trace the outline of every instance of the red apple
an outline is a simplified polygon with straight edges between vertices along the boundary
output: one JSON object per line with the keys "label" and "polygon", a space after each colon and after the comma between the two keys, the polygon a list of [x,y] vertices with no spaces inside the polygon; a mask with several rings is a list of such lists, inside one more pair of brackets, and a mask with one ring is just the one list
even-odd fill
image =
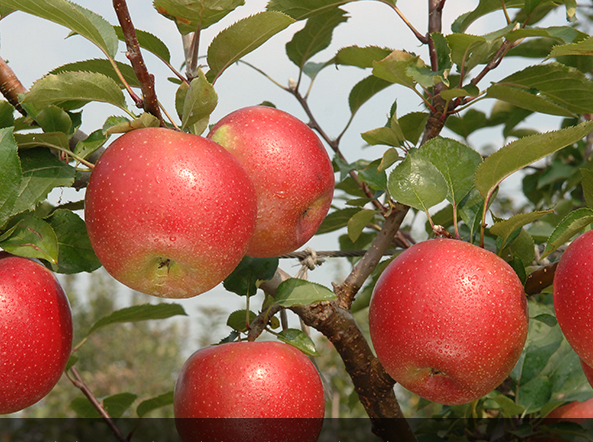
{"label": "red apple", "polygon": [[53,273],[36,261],[0,252],[0,367],[0,415],[19,411],[36,403],[50,392],[61,377],[71,352],[73,329],[70,307],[67,297]]}
{"label": "red apple", "polygon": [[102,155],[92,172],[85,199],[85,217],[92,246],[103,266],[117,280],[137,291],[157,296],[173,298],[188,298],[210,290],[231,273],[243,257],[254,231],[257,207],[254,187],[246,172],[236,159],[216,143],[201,137],[164,128],[146,128],[129,132],[118,138]]}
{"label": "red apple", "polygon": [[230,343],[207,347],[197,351],[185,362],[175,386],[174,409],[177,429],[183,441],[240,441],[244,442],[275,441],[292,441],[297,442],[316,441],[322,427],[324,412],[324,391],[318,372],[309,359],[301,352],[290,345],[273,341]]}
{"label": "red apple", "polygon": [[577,238],[569,245],[561,257],[555,272],[553,284],[553,299],[556,316],[560,327],[570,345],[585,364],[593,366],[593,231],[588,231]]}
{"label": "red apple", "polygon": [[220,144],[238,158],[250,175],[256,188],[258,211],[256,229],[247,254],[254,257],[272,257],[291,252],[305,244],[315,233],[328,212],[332,200],[334,188],[334,173],[330,159],[321,141],[307,125],[292,115],[272,107],[256,106],[238,110],[222,118],[211,130],[207,137]]}
{"label": "red apple", "polygon": [[433,239],[416,244],[399,255],[386,268],[374,288],[369,311],[370,334],[377,356],[389,374],[405,388],[431,401],[446,404],[463,404],[481,397],[493,390],[510,374],[521,354],[527,337],[528,325],[527,303],[522,284],[512,268],[500,257],[484,249],[459,240],[447,239]]}
{"label": "red apple", "polygon": [[593,398],[583,402],[578,401],[574,401],[559,407],[551,411],[545,418],[556,421],[568,421],[576,423],[581,423],[588,419],[593,419]]}

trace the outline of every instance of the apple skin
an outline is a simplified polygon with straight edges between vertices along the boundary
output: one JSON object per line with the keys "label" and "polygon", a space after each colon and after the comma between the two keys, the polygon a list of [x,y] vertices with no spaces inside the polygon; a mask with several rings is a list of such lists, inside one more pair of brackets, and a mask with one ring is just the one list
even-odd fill
{"label": "apple skin", "polygon": [[547,420],[554,421],[568,421],[580,424],[584,422],[585,420],[593,418],[593,399],[581,402],[579,401],[575,401],[561,406],[551,411],[546,417]]}
{"label": "apple skin", "polygon": [[62,288],[52,272],[36,261],[0,252],[0,359],[2,367],[0,371],[0,415],[16,412],[28,407],[39,401],[51,391],[61,377],[71,352],[73,331],[72,318],[69,302]]}
{"label": "apple skin", "polygon": [[322,427],[325,407],[323,386],[316,368],[304,354],[290,345],[274,341],[236,342],[202,348],[189,357],[182,368],[175,387],[174,400],[174,413],[178,432],[182,441],[239,441],[245,442],[274,441],[317,441]]}
{"label": "apple skin", "polygon": [[430,401],[450,405],[467,403],[483,396],[498,387],[511,372],[520,356],[526,340],[528,328],[528,315],[526,298],[521,282],[511,267],[500,257],[484,249],[459,240],[447,239],[432,239],[414,245],[395,258],[385,269],[374,288],[369,309],[370,335],[378,358],[388,373],[405,388]]}
{"label": "apple skin", "polygon": [[575,239],[567,248],[560,258],[555,272],[553,284],[553,300],[556,316],[560,327],[569,344],[585,364],[593,367],[593,231],[588,231]]}
{"label": "apple skin", "polygon": [[155,296],[171,298],[189,298],[212,289],[231,273],[243,257],[254,231],[257,207],[254,187],[247,173],[235,158],[217,144],[205,138],[164,128],[145,128],[128,132],[113,142],[101,156],[91,175],[85,198],[85,218],[91,244],[101,263],[113,277],[134,290]]}
{"label": "apple skin", "polygon": [[258,211],[256,229],[247,253],[251,257],[274,257],[295,251],[313,236],[329,210],[333,196],[335,179],[332,165],[326,150],[317,136],[306,124],[286,112],[266,106],[254,106],[237,110],[224,117],[213,126],[207,137],[219,143],[238,158],[250,175],[255,185],[258,201]]}

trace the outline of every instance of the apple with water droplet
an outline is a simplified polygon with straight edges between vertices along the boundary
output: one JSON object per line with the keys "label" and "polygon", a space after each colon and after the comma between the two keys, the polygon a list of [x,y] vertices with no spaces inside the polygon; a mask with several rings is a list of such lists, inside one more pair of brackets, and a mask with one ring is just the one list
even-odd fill
{"label": "apple with water droplet", "polygon": [[378,358],[388,373],[402,386],[428,400],[443,404],[463,404],[482,397],[500,385],[511,372],[520,356],[526,340],[528,328],[527,303],[522,284],[513,269],[500,257],[480,247],[458,240],[441,238],[424,241],[409,248],[398,256],[385,268],[374,289],[369,309],[370,335]]}
{"label": "apple with water droplet", "polygon": [[333,196],[335,178],[332,165],[324,146],[313,130],[297,118],[281,110],[264,106],[253,106],[237,110],[224,117],[213,126],[207,137],[217,142],[239,159],[253,180],[257,195],[258,213],[255,234],[246,254],[253,257],[274,257],[294,251],[306,243],[315,233],[328,212]]}
{"label": "apple with water droplet", "polygon": [[65,368],[71,352],[73,329],[71,312],[68,299],[53,273],[37,261],[0,252],[0,415],[16,412],[33,405],[47,395],[54,387],[60,378]]}
{"label": "apple with water droplet", "polygon": [[85,218],[92,247],[103,266],[118,281],[139,292],[167,298],[189,298],[212,289],[231,273],[243,257],[254,232],[257,207],[254,187],[248,174],[235,157],[216,143],[202,137],[165,128],[143,128],[126,133],[113,142],[102,155],[92,172],[85,196]]}
{"label": "apple with water droplet", "polygon": [[553,299],[554,307],[559,326],[570,345],[585,364],[593,367],[593,229],[576,238],[567,248],[562,255],[555,271],[553,285]]}
{"label": "apple with water droplet", "polygon": [[189,357],[183,366],[176,383],[174,397],[174,413],[179,434],[183,441],[228,441],[257,442],[264,441],[287,442],[309,442],[317,441],[322,427],[325,407],[323,386],[317,370],[309,359],[299,350],[289,345],[275,341],[235,342],[202,348]]}

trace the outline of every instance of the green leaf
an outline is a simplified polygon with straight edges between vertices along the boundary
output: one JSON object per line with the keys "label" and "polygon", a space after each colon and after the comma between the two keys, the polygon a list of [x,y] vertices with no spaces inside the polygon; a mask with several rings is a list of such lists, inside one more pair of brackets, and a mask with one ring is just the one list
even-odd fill
{"label": "green leaf", "polygon": [[507,0],[503,3],[497,0],[481,0],[475,10],[458,18],[452,27],[454,32],[463,32],[475,21],[481,17],[495,11],[502,9],[503,7],[510,8],[518,8],[523,7],[525,0]]}
{"label": "green leaf", "polygon": [[201,69],[199,69],[197,77],[192,80],[183,100],[182,117],[182,129],[189,127],[204,119],[208,118],[218,104],[218,96],[212,85],[209,83]]}
{"label": "green leaf", "polygon": [[130,120],[123,117],[109,117],[103,127],[103,132],[105,135],[109,135],[117,133],[125,133],[139,128],[156,127],[160,125],[158,118],[148,112],[144,112],[137,118]]}
{"label": "green leaf", "polygon": [[15,120],[14,116],[15,108],[11,104],[6,101],[0,101],[0,128],[8,128],[15,125]]}
{"label": "green leaf", "polygon": [[[574,114],[593,112],[593,83],[579,70],[555,62],[542,65],[531,66],[521,71],[513,73],[488,89],[488,96],[492,95],[492,91],[497,91],[497,85],[504,86],[519,93],[520,100],[514,99],[513,104],[532,110],[538,110],[529,108],[534,100],[531,100],[523,106],[520,101],[527,98],[525,94],[541,97],[540,103],[549,102],[548,108],[553,104]],[[508,93],[503,95],[508,99]],[[546,110],[539,111],[544,113]]]}
{"label": "green leaf", "polygon": [[37,258],[46,260],[53,264],[57,263],[58,259],[58,241],[55,233],[49,224],[43,220],[31,214],[24,214],[12,218],[9,227],[11,234],[7,239],[3,238],[0,242],[0,248],[15,255],[31,258]]}
{"label": "green leaf", "polygon": [[587,206],[593,208],[593,170],[582,168],[581,167],[580,171],[582,178],[581,184],[583,189],[584,196]]}
{"label": "green leaf", "polygon": [[244,0],[199,0],[190,2],[185,0],[154,0],[153,5],[159,13],[175,22],[180,33],[184,35],[195,31],[199,28],[204,29],[219,21],[239,6],[244,5]]}
{"label": "green leaf", "polygon": [[94,101],[110,103],[126,111],[125,98],[121,89],[115,81],[103,74],[91,72],[62,72],[57,74],[50,74],[36,81],[23,100],[25,104],[29,103],[40,109],[50,105],[70,104],[74,102],[74,108],[79,107],[89,102]]}
{"label": "green leaf", "polygon": [[73,151],[74,154],[81,158],[86,158],[100,148],[107,142],[108,138],[102,129],[98,129],[90,134],[87,138],[78,142],[74,148]]}
{"label": "green leaf", "polygon": [[558,324],[557,320],[555,316],[551,314],[539,314],[533,318],[534,320],[539,321],[543,323],[549,327],[553,327],[557,325]]}
{"label": "green leaf", "polygon": [[546,257],[568,241],[576,235],[584,228],[593,222],[593,209],[589,208],[580,208],[571,212],[565,217],[561,221],[555,228],[549,237],[544,251],[542,255],[542,259]]}
{"label": "green leaf", "polygon": [[[137,398],[137,395],[129,393],[119,393],[102,399],[101,403],[111,418],[120,418],[131,406]],[[71,407],[76,413],[79,418],[100,418],[101,416],[97,410],[86,397],[77,397],[70,403]]]}
{"label": "green leaf", "polygon": [[391,49],[374,46],[361,47],[357,46],[351,46],[340,49],[335,56],[334,62],[339,65],[355,66],[361,68],[373,68],[373,62],[377,62],[383,59],[394,51]]}
{"label": "green leaf", "polygon": [[409,151],[405,159],[397,165],[390,175],[388,181],[388,189],[392,197],[401,203],[426,212],[431,207],[443,201],[447,196],[448,192],[446,180],[438,169],[427,159],[418,153],[418,149],[414,149]]}
{"label": "green leaf", "polygon": [[110,57],[115,57],[118,49],[118,40],[112,26],[105,20],[97,14],[74,3],[64,0],[45,0],[41,2],[37,0],[0,0],[0,6],[22,11],[41,18],[48,20],[66,27],[91,41]]}
{"label": "green leaf", "polygon": [[69,149],[69,140],[67,135],[62,132],[49,132],[47,133],[28,133],[24,134],[20,133],[15,133],[14,136],[21,150],[29,149],[41,146],[52,148],[65,149]]}
{"label": "green leaf", "polygon": [[86,336],[88,336],[97,330],[108,325],[119,323],[135,322],[149,320],[164,319],[179,315],[188,316],[181,305],[173,303],[161,303],[159,304],[149,304],[137,305],[125,308],[115,311],[99,320],[93,324]]}
{"label": "green leaf", "polygon": [[210,69],[206,76],[210,82],[214,83],[218,76],[233,63],[260,46],[273,36],[287,27],[294,22],[294,19],[280,12],[261,12],[241,20],[222,31],[213,39],[208,49],[207,58]]}
{"label": "green leaf", "polygon": [[61,161],[47,149],[43,148],[36,148],[34,149],[24,150],[20,154],[22,169],[22,178],[18,198],[13,209],[13,213],[19,213],[33,209],[38,203],[44,200],[52,189],[59,186],[68,187],[74,182],[76,171],[73,167]]}
{"label": "green leaf", "polygon": [[173,404],[174,398],[174,391],[170,391],[163,394],[143,401],[139,404],[136,410],[138,417],[143,417],[151,411]]}
{"label": "green leaf", "polygon": [[[386,165],[386,163],[390,159],[381,158],[383,159],[376,160],[363,169],[359,169],[359,179],[363,182],[369,185],[371,189],[379,191],[387,191],[387,177],[385,171],[381,167]],[[390,150],[386,151],[389,152]]]}
{"label": "green leaf", "polygon": [[493,398],[493,399],[497,404],[501,406],[502,412],[504,417],[509,418],[522,414],[524,410],[524,407],[516,404],[513,400],[506,396],[501,394],[500,394]]}
{"label": "green leaf", "polygon": [[301,351],[307,355],[313,357],[320,356],[320,355],[316,348],[314,343],[310,337],[302,331],[297,329],[289,329],[282,330],[276,337],[283,342],[293,346]]}
{"label": "green leaf", "polygon": [[340,229],[347,226],[348,222],[354,215],[361,210],[358,208],[346,208],[333,211],[326,216],[316,233],[317,235],[332,232]]}
{"label": "green leaf", "polygon": [[490,233],[494,234],[502,239],[502,249],[508,245],[507,241],[513,233],[524,226],[533,222],[539,219],[543,216],[555,212],[552,210],[545,211],[537,211],[515,215],[508,219],[495,222],[490,229]]}
{"label": "green leaf", "polygon": [[593,55],[593,37],[589,37],[584,40],[574,43],[564,45],[560,45],[554,46],[548,57],[550,58],[562,56],[573,55],[577,55],[581,56],[586,55]]}
{"label": "green leaf", "polygon": [[291,278],[282,282],[278,287],[274,302],[282,307],[303,306],[309,305],[324,301],[330,301],[336,298],[336,295],[330,290],[322,285],[297,278]]}
{"label": "green leaf", "polygon": [[424,112],[412,112],[403,116],[398,119],[400,126],[406,140],[407,140],[414,144],[417,144],[425,128],[425,126],[429,116],[429,114]]}
{"label": "green leaf", "polygon": [[245,310],[238,310],[231,313],[228,318],[226,325],[230,327],[234,330],[240,332],[244,332],[248,330],[248,326],[254,321],[257,316],[254,312],[250,311],[248,312]]}
{"label": "green leaf", "polygon": [[593,126],[593,122],[585,122],[578,125],[555,131],[535,135],[519,139],[505,146],[485,159],[476,172],[475,181],[476,186],[484,197],[488,198],[503,179],[515,172],[542,158],[578,141],[591,132]]}
{"label": "green leaf", "polygon": [[380,61],[373,62],[373,75],[386,81],[402,85],[410,88],[414,88],[416,82],[408,73],[408,68],[412,66],[420,68],[426,66],[424,62],[417,56],[408,52],[396,50]]}
{"label": "green leaf", "polygon": [[266,8],[269,11],[280,11],[290,16],[296,20],[302,20],[348,3],[355,0],[270,0]]}
{"label": "green leaf", "polygon": [[35,116],[35,120],[43,130],[46,133],[50,133],[54,132],[66,134],[70,133],[72,126],[72,120],[66,111],[56,106],[50,106],[43,109]]}
{"label": "green leaf", "polygon": [[0,226],[1,228],[14,213],[14,207],[20,192],[22,177],[21,163],[19,158],[17,145],[12,132],[12,128],[2,128],[0,131],[0,178],[0,209]]}
{"label": "green leaf", "polygon": [[338,8],[332,8],[309,18],[304,28],[294,34],[293,39],[286,44],[286,52],[290,60],[297,66],[302,69],[305,63],[322,50],[327,48],[331,42],[334,29],[341,23],[347,21],[346,11]]}
{"label": "green leaf", "polygon": [[[88,60],[80,61],[63,65],[49,72],[49,74],[58,74],[66,72],[89,72],[102,74],[110,78],[117,83],[119,87],[123,89],[125,87],[123,83],[116,73],[110,61],[106,59],[90,59]],[[140,87],[140,83],[135,74],[133,69],[130,65],[119,62],[116,63],[126,82],[132,87]]]}
{"label": "green leaf", "polygon": [[468,72],[478,65],[488,63],[499,49],[503,42],[501,37],[491,39],[484,36],[477,36],[468,34],[454,33],[446,37],[448,44],[451,49],[451,58],[454,63],[459,66],[463,65],[467,72]]}
{"label": "green leaf", "polygon": [[92,248],[87,234],[85,222],[76,214],[69,210],[62,209],[58,209],[46,220],[54,231],[57,238],[59,249],[59,258],[57,264],[51,265],[54,272],[70,274],[84,272],[91,272],[102,266]]}
{"label": "green leaf", "polygon": [[351,113],[354,114],[359,110],[361,106],[379,92],[392,84],[385,80],[378,78],[373,75],[371,75],[357,83],[350,92],[348,100]]}
{"label": "green leaf", "polygon": [[361,137],[370,145],[385,145],[395,147],[401,146],[404,140],[401,140],[396,132],[390,127],[379,127],[379,128],[370,130],[363,133],[361,133]]}
{"label": "green leaf", "polygon": [[482,162],[482,156],[470,147],[455,140],[439,137],[435,137],[426,143],[419,149],[418,154],[430,161],[441,173],[447,184],[448,192],[447,199],[457,206],[474,186],[474,176],[478,167]]}
{"label": "green leaf", "polygon": [[[170,63],[170,51],[163,41],[154,35],[148,32],[137,29],[135,29],[136,36],[140,47],[152,53],[165,62]],[[125,36],[121,27],[119,26],[114,26],[114,29],[119,40],[125,41]]]}
{"label": "green leaf", "polygon": [[533,112],[538,112],[551,115],[571,117],[576,115],[565,108],[554,103],[545,97],[513,87],[497,84],[488,87],[487,97],[504,101]]}
{"label": "green leaf", "polygon": [[279,263],[279,258],[256,258],[245,256],[232,273],[223,281],[223,285],[226,290],[237,294],[243,296],[247,295],[251,296],[255,294],[260,283],[264,281],[272,279],[275,273]]}
{"label": "green leaf", "polygon": [[359,237],[366,226],[374,219],[376,212],[373,210],[367,209],[363,209],[352,217],[348,222],[348,235],[352,242],[355,242]]}

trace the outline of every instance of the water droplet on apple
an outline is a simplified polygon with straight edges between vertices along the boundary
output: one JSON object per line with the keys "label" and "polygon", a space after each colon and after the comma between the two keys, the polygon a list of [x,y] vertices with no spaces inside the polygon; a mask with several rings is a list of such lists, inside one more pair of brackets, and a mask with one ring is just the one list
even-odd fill
{"label": "water droplet on apple", "polygon": [[174,236],[172,236],[168,239],[170,239],[170,241],[176,241],[176,237]]}

